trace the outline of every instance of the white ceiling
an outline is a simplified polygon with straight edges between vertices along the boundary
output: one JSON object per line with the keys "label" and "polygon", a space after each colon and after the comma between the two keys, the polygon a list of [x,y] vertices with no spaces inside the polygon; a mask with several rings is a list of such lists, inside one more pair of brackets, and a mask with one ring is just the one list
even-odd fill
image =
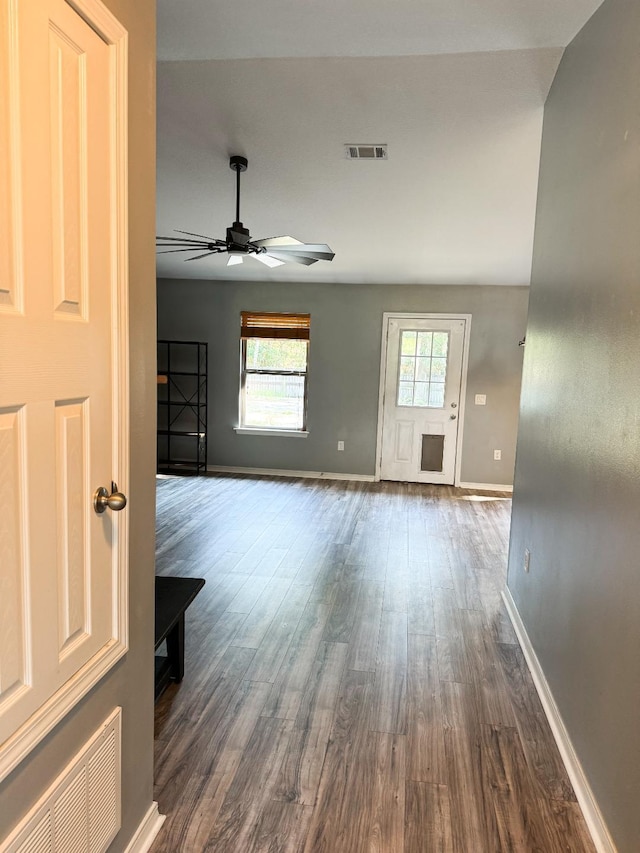
{"label": "white ceiling", "polygon": [[[181,0],[159,0],[159,53],[161,60],[158,70],[158,234],[168,234],[179,228],[221,238],[234,218],[234,175],[228,168],[229,154],[242,154],[250,160],[242,179],[242,219],[254,238],[289,234],[305,242],[328,242],[336,253],[335,261],[306,268],[292,265],[269,269],[254,260],[227,269],[225,255],[186,263],[176,254],[158,255],[158,275],[179,278],[328,281],[362,283],[529,284],[543,105],[564,46],[586,21],[601,0],[367,0],[325,0],[321,8],[307,0]],[[343,143],[388,143],[390,156],[387,162],[347,161],[344,156]]]}
{"label": "white ceiling", "polygon": [[566,47],[603,0],[321,0],[182,0],[158,0],[158,47],[160,60],[226,59],[280,57],[399,56],[494,51],[547,47]]}

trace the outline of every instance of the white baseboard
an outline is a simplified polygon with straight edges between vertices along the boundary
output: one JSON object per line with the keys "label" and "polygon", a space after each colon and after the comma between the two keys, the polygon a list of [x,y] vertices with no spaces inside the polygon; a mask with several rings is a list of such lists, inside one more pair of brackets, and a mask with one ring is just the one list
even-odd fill
{"label": "white baseboard", "polygon": [[512,493],[513,491],[513,485],[464,482],[457,483],[458,488],[486,491],[498,491]]}
{"label": "white baseboard", "polygon": [[124,853],[147,853],[151,846],[167,816],[159,813],[157,801],[153,801],[147,813],[143,819],[126,849]]}
{"label": "white baseboard", "polygon": [[375,480],[374,475],[339,473],[304,471],[296,471],[284,469],[251,468],[227,466],[207,465],[207,471],[214,473],[222,473],[275,476],[294,478],[299,478],[322,479],[356,481],[372,482]]}
{"label": "white baseboard", "polygon": [[509,588],[504,588],[502,595],[504,602],[530,671],[537,691],[553,734],[596,849],[600,853],[616,853],[616,847],[611,837],[562,718],[559,710]]}

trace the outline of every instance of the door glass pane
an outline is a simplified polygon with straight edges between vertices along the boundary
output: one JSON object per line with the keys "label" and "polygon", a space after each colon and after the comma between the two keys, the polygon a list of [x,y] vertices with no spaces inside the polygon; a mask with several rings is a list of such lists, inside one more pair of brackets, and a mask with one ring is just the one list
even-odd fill
{"label": "door glass pane", "polygon": [[409,406],[439,408],[444,408],[449,332],[429,332],[414,330],[402,330],[400,341],[399,364],[397,399],[397,406]]}
{"label": "door glass pane", "polygon": [[444,384],[437,384],[431,383],[429,397],[429,407],[444,408],[445,388]]}
{"label": "door glass pane", "polygon": [[414,356],[416,351],[416,339],[417,335],[415,331],[403,331],[401,338],[401,351],[402,355]]}
{"label": "door glass pane", "polygon": [[418,357],[416,360],[416,373],[415,377],[416,381],[427,382],[430,380],[430,365],[431,359]]}
{"label": "door glass pane", "polygon": [[401,357],[400,374],[400,379],[403,381],[413,381],[415,377],[415,359],[408,357]]}
{"label": "door glass pane", "polygon": [[448,353],[448,343],[449,333],[445,332],[436,332],[433,336],[433,350],[432,355],[435,357],[446,357]]}
{"label": "door glass pane", "polygon": [[431,380],[433,381],[444,382],[446,374],[446,359],[442,358],[433,358],[431,361]]}
{"label": "door glass pane", "polygon": [[414,388],[414,397],[413,406],[429,406],[429,382],[416,382]]}
{"label": "door glass pane", "polygon": [[429,332],[420,332],[418,335],[418,355],[423,356],[431,356],[433,333]]}
{"label": "door glass pane", "polygon": [[398,406],[413,406],[413,383],[409,382],[399,382],[398,389]]}

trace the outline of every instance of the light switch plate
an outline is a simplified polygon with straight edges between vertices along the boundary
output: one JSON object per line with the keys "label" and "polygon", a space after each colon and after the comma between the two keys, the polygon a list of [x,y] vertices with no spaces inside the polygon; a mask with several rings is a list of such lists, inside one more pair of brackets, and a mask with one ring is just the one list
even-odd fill
{"label": "light switch plate", "polygon": [[475,404],[478,405],[486,405],[486,395],[484,394],[476,394],[475,397]]}

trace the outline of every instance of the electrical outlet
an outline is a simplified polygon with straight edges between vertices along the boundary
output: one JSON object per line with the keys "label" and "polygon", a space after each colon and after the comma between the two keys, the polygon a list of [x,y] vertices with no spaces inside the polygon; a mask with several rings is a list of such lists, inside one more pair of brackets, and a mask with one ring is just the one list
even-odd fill
{"label": "electrical outlet", "polygon": [[485,394],[476,394],[475,397],[475,404],[478,405],[486,405],[486,399],[487,399]]}
{"label": "electrical outlet", "polygon": [[337,450],[340,451],[344,451],[345,447],[345,442],[343,441],[338,441],[337,446]]}
{"label": "electrical outlet", "polygon": [[530,551],[529,549],[525,549],[524,556],[524,569],[525,573],[529,573],[530,569]]}
{"label": "electrical outlet", "polygon": [[495,449],[493,459],[494,457],[494,461],[500,461],[501,459],[501,450],[499,449]]}

